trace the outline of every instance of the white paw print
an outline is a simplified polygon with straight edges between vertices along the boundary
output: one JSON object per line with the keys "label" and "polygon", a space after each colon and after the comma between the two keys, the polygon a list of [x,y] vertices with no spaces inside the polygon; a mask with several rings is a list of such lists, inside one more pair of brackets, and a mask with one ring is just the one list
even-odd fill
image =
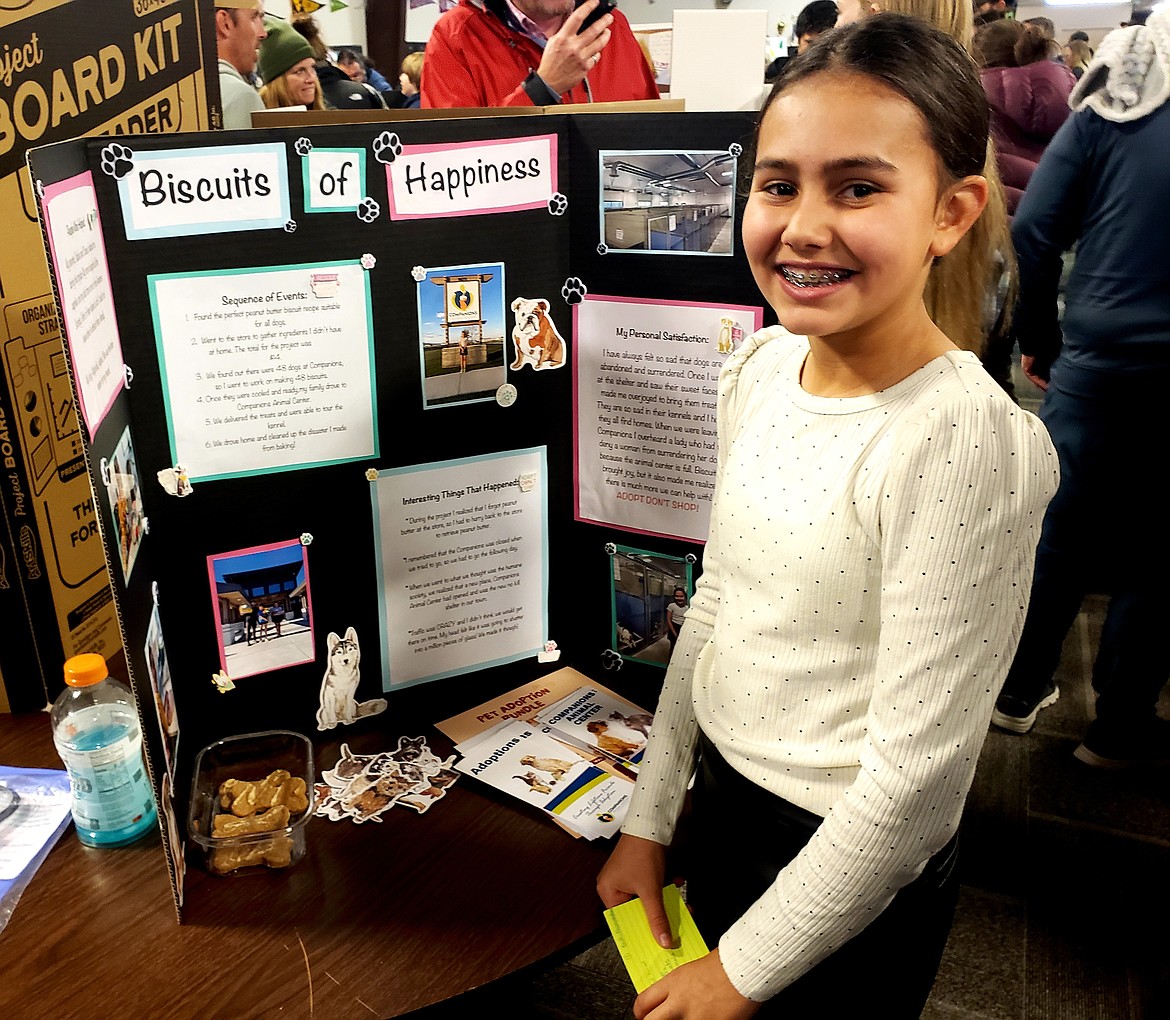
{"label": "white paw print", "polygon": [[743,150],[741,145],[738,143],[732,143],[729,147],[728,151],[731,156],[736,157],[741,155]]}
{"label": "white paw print", "polygon": [[307,156],[313,149],[313,145],[310,139],[306,137],[301,137],[296,140],[294,147],[297,154],[303,157]]}
{"label": "white paw print", "polygon": [[359,219],[366,223],[372,223],[376,221],[380,214],[380,205],[373,199],[368,197],[363,199],[357,208],[356,214]]}
{"label": "white paw print", "polygon": [[312,544],[313,540],[313,535],[308,532],[303,532],[300,537],[300,543],[306,547]]}
{"label": "white paw print", "polygon": [[101,168],[106,174],[119,180],[126,176],[131,170],[133,165],[133,151],[127,147],[117,143],[112,143],[102,148],[100,162]]}
{"label": "white paw print", "polygon": [[376,257],[369,253],[364,253],[360,259],[360,263],[363,268],[368,271],[374,269],[377,263]]}
{"label": "white paw print", "polygon": [[284,225],[284,230],[288,233],[295,233],[297,229],[297,224],[295,220],[289,219]]}
{"label": "white paw print", "polygon": [[392,164],[404,149],[399,138],[394,132],[384,131],[373,139],[372,147],[376,160],[384,164]]}
{"label": "white paw print", "polygon": [[548,208],[550,213],[555,216],[560,216],[564,214],[567,209],[568,203],[567,197],[561,193],[557,192],[550,197],[548,204]]}
{"label": "white paw print", "polygon": [[411,275],[415,282],[421,282],[425,281],[427,274],[426,269],[422,266],[414,266],[411,271]]}

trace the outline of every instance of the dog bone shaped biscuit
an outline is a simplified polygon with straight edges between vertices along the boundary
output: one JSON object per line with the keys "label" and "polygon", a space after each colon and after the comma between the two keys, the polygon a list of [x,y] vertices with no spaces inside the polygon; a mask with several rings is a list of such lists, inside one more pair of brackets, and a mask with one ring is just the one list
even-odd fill
{"label": "dog bone shaped biscuit", "polygon": [[221,875],[243,868],[263,864],[271,868],[282,868],[290,866],[293,842],[290,837],[283,835],[248,846],[219,848],[212,851],[209,864],[211,871]]}
{"label": "dog bone shaped biscuit", "polygon": [[299,814],[307,809],[308,803],[306,782],[303,778],[294,778],[285,770],[279,769],[272,772],[260,783],[230,779],[222,783],[219,789],[221,807],[229,809],[235,817],[246,817],[279,805],[285,805],[293,815]]}
{"label": "dog bone shaped biscuit", "polygon": [[290,814],[288,807],[284,805],[279,805],[262,813],[242,818],[226,814],[216,815],[213,820],[212,836],[216,838],[236,837],[274,831],[285,827],[289,824]]}

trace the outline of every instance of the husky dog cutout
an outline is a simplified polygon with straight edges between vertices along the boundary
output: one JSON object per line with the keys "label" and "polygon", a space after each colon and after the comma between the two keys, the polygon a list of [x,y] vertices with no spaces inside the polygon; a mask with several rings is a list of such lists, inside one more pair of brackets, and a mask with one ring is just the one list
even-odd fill
{"label": "husky dog cutout", "polygon": [[329,730],[340,724],[351,724],[360,718],[379,714],[387,708],[387,700],[380,698],[358,703],[355,696],[360,678],[360,648],[354,627],[349,627],[342,639],[332,632],[327,636],[328,664],[322,682],[320,694],[320,706],[316,716],[319,730]]}

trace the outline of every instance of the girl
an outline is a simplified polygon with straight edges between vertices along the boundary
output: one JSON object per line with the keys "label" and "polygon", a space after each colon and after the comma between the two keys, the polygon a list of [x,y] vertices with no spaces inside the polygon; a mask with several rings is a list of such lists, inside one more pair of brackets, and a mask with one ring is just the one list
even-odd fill
{"label": "girl", "polygon": [[[989,183],[988,201],[983,213],[948,258],[937,261],[930,275],[924,295],[926,306],[936,324],[961,348],[983,353],[983,364],[1006,391],[1014,395],[1012,376],[1012,344],[1007,334],[1018,287],[1005,188],[1000,179],[994,143],[990,139],[982,174]],[[940,28],[969,52],[973,52],[974,17],[971,4],[962,0],[841,0],[838,27],[882,11],[917,16]]]}
{"label": "girl", "polygon": [[828,34],[786,67],[761,115],[742,239],[754,276],[782,325],[758,332],[726,363],[719,391],[719,474],[704,567],[671,662],[622,837],[597,882],[605,906],[639,896],[661,944],[671,943],[660,899],[666,856],[698,753],[687,882],[691,907],[713,953],[670,974],[638,996],[636,1017],[752,1017],[764,1003],[778,1016],[918,1016],[928,995],[954,912],[957,827],[995,698],[1018,638],[1041,517],[1056,484],[1055,455],[1040,422],[1011,403],[970,353],[962,351],[931,321],[922,297],[933,262],[950,252],[978,218],[986,201],[987,106],[971,59],[951,38],[917,18],[882,13]]}

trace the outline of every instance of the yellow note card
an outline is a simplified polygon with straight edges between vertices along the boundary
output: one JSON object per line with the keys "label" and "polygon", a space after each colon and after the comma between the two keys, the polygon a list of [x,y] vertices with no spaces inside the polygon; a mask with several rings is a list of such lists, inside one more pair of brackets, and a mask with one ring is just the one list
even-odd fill
{"label": "yellow note card", "polygon": [[672,932],[676,937],[678,948],[668,950],[660,947],[652,933],[640,899],[633,899],[603,912],[617,947],[637,992],[641,992],[674,969],[684,964],[704,957],[709,952],[683,900],[678,886],[670,885],[663,889],[664,904]]}

